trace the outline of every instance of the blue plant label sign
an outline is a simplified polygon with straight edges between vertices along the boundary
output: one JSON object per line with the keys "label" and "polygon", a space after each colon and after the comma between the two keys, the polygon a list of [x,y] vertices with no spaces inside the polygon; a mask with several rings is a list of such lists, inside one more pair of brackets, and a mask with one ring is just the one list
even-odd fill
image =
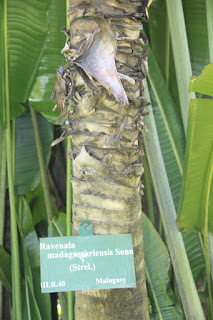
{"label": "blue plant label sign", "polygon": [[134,259],[132,240],[132,235],[128,234],[120,234],[118,235],[99,235],[63,237],[58,237],[40,238],[40,255],[41,277],[41,293],[98,289],[131,288],[136,287]]}

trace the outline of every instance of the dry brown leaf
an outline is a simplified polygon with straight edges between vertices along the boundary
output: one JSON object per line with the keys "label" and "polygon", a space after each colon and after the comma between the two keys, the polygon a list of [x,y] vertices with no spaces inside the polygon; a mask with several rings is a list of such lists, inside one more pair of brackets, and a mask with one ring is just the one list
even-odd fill
{"label": "dry brown leaf", "polygon": [[95,78],[100,84],[110,89],[112,92],[123,105],[128,105],[128,99],[118,75],[115,63],[116,49],[116,42],[115,35],[110,26],[109,22],[101,18],[95,20],[99,26],[98,31],[97,29],[84,41],[79,50],[79,56],[75,58],[73,62],[83,69],[88,74]]}

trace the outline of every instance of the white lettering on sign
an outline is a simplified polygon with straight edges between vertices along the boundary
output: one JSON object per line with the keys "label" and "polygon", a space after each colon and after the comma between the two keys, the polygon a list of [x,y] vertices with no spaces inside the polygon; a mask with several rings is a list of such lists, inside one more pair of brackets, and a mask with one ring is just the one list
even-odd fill
{"label": "white lettering on sign", "polygon": [[115,255],[133,255],[133,250],[125,250],[115,249]]}
{"label": "white lettering on sign", "polygon": [[41,284],[42,293],[51,292],[56,292],[100,289],[131,288],[135,288],[136,284],[133,247],[132,242],[132,236],[128,234],[121,235],[104,235],[69,237],[40,238]]}
{"label": "white lettering on sign", "polygon": [[70,266],[70,270],[71,272],[80,271],[84,271],[82,270],[89,271],[95,271],[95,265],[96,264],[92,263],[93,264],[89,263],[84,265],[78,264],[71,264]]}
{"label": "white lettering on sign", "polygon": [[96,278],[96,284],[103,284],[110,283],[116,285],[114,284],[120,283],[125,284],[126,280],[126,278]]}
{"label": "white lettering on sign", "polygon": [[75,248],[75,244],[70,242],[63,244],[47,244],[40,242],[40,250],[44,250],[59,249],[71,249]]}
{"label": "white lettering on sign", "polygon": [[100,257],[109,256],[113,255],[113,251],[108,249],[107,250],[101,251],[94,251],[96,250],[88,251],[85,250],[81,252],[73,252],[61,251],[59,254],[58,252],[54,253],[48,253],[47,256],[48,259],[52,259],[65,258],[69,259],[78,258],[83,259],[87,257]]}

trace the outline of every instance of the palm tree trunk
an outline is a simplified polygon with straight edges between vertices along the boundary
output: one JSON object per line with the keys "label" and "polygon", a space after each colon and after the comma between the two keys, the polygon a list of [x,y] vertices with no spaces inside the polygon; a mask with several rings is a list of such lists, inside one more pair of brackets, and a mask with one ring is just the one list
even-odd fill
{"label": "palm tree trunk", "polygon": [[141,176],[143,172],[142,157],[143,151],[141,145],[140,133],[143,125],[143,108],[145,104],[142,95],[146,66],[147,49],[143,47],[144,41],[139,37],[142,28],[141,17],[146,18],[146,7],[140,7],[140,13],[138,13],[141,2],[122,0],[118,1],[102,0],[72,0],[69,8],[70,30],[64,30],[68,37],[67,43],[62,51],[66,57],[67,63],[60,75],[63,94],[59,107],[64,110],[69,106],[68,118],[73,147],[70,156],[73,162],[73,172],[71,180],[73,189],[73,234],[77,236],[79,224],[84,220],[88,220],[93,223],[95,234],[114,234],[131,233],[133,238],[137,285],[137,289],[93,290],[76,292],[75,309],[75,319],[82,320],[149,319],[148,313],[144,266],[142,229],[141,186]]}

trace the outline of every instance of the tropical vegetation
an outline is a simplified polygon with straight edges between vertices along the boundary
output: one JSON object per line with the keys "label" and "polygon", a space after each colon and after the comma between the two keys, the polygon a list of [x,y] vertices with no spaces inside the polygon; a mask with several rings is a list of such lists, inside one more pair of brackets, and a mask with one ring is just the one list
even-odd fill
{"label": "tropical vegetation", "polygon": [[[144,267],[148,297],[144,308],[150,311],[142,319],[213,319],[213,236],[213,204],[212,200],[213,148],[213,98],[213,0],[156,0],[148,4],[149,20],[141,25],[141,35],[144,41],[143,52],[148,53],[148,64],[143,59],[141,79],[147,74],[147,82],[143,79],[144,91],[143,126],[141,142],[144,150],[143,161],[142,194],[143,222],[136,231],[136,221],[129,229],[144,241]],[[0,0],[0,33],[1,37],[0,60],[1,67],[0,108],[0,242],[0,319],[75,319],[74,304],[81,306],[88,301],[93,310],[99,306],[93,305],[94,297],[89,293],[84,301],[79,294],[75,303],[74,293],[41,294],[40,283],[39,237],[66,236],[76,232],[78,223],[84,217],[90,218],[86,212],[79,212],[79,216],[71,218],[72,196],[70,177],[78,176],[81,184],[72,178],[74,199],[73,206],[77,213],[77,202],[88,186],[93,185],[95,191],[86,194],[90,202],[93,195],[98,196],[97,187],[104,183],[97,174],[97,161],[92,163],[89,154],[95,154],[103,136],[95,136],[95,147],[83,150],[81,154],[91,165],[89,173],[78,168],[85,165],[79,156],[72,170],[70,158],[74,159],[85,137],[74,136],[72,147],[69,136],[72,132],[69,120],[72,115],[73,105],[69,104],[61,117],[58,107],[53,113],[54,104],[50,99],[57,77],[57,68],[66,64],[62,51],[67,54],[65,43],[69,23],[65,15],[70,4],[56,0],[46,1]],[[104,110],[100,109],[99,119],[105,116],[106,109],[111,109],[110,120],[117,111],[118,127],[106,127],[105,132],[120,131],[120,141],[125,137],[132,142],[131,129],[128,137],[125,131],[127,123],[123,123],[124,107],[112,110],[113,96],[101,89],[98,99],[106,104]],[[80,86],[75,94],[75,101],[78,105],[83,121],[93,117],[91,103],[80,98],[88,91]],[[111,229],[117,224],[122,224],[122,217],[115,221],[113,215],[107,222]],[[128,144],[124,153],[120,148],[113,156],[117,159],[132,150]],[[139,197],[137,188],[130,190],[122,186],[120,192],[134,192],[135,199]],[[97,233],[109,232],[97,220]],[[110,160],[106,153],[97,153],[97,157],[103,157],[107,165]],[[108,302],[111,314],[115,302],[112,297]],[[71,4],[84,5],[84,1],[71,1]],[[113,232],[124,233],[121,227]],[[77,312],[76,319],[84,319]],[[66,26],[64,35],[61,31],[62,26]],[[131,1],[133,5],[138,5],[138,1]],[[105,185],[109,196],[111,191]],[[135,167],[134,172],[142,171]],[[120,171],[125,169],[120,165]]]}

